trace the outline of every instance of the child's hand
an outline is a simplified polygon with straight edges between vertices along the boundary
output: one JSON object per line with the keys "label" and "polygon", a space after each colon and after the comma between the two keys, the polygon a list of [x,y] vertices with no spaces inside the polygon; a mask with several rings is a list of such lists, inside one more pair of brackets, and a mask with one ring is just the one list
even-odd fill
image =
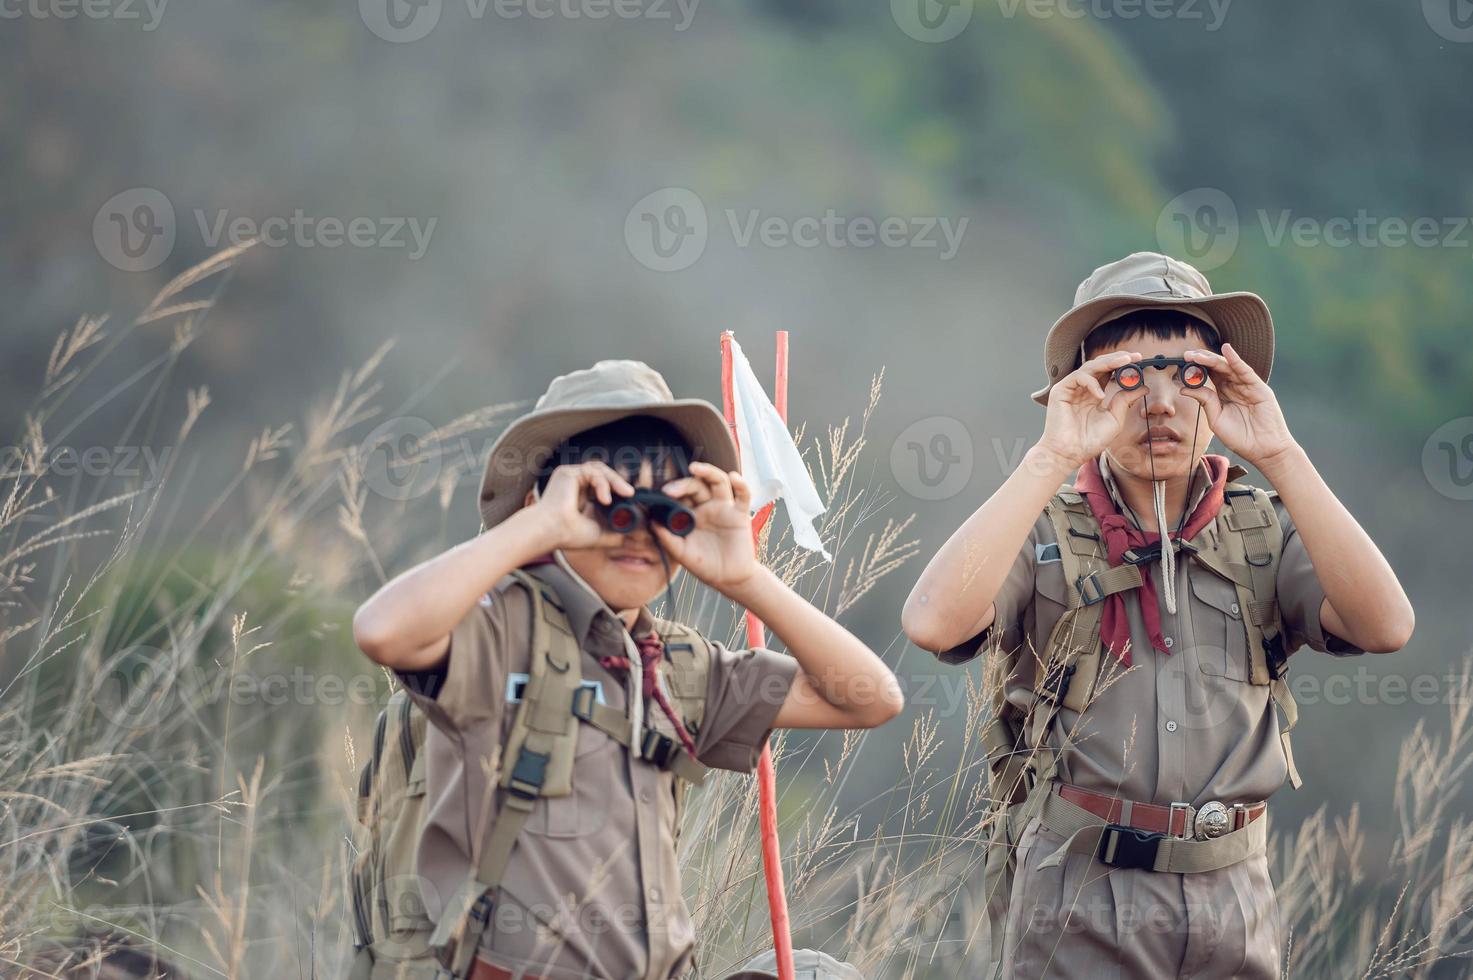
{"label": "child's hand", "polygon": [[1045,426],[1039,445],[1073,469],[1092,459],[1107,448],[1121,432],[1127,413],[1147,394],[1145,385],[1135,392],[1123,391],[1117,387],[1107,395],[1105,386],[1111,384],[1110,375],[1123,366],[1141,360],[1143,355],[1137,352],[1117,351],[1090,359],[1055,385],[1049,393]]}
{"label": "child's hand", "polygon": [[1202,404],[1209,426],[1227,448],[1262,469],[1265,462],[1294,447],[1295,443],[1273,392],[1230,344],[1223,344],[1223,355],[1203,350],[1188,350],[1183,356],[1208,368],[1214,385],[1195,389],[1183,388],[1181,394]]}
{"label": "child's hand", "polygon": [[704,583],[726,594],[738,589],[758,570],[749,509],[750,491],[739,472],[728,473],[709,463],[691,462],[689,476],[672,481],[661,488],[667,494],[680,500],[695,512],[696,528],[685,538],[675,535],[656,522],[650,525],[667,553]]}
{"label": "child's hand", "polygon": [[600,460],[582,463],[562,465],[555,468],[546,487],[533,507],[549,521],[549,550],[617,546],[622,540],[622,535],[608,528],[596,512],[593,500],[610,505],[616,492],[621,496],[633,496],[634,489],[625,478]]}

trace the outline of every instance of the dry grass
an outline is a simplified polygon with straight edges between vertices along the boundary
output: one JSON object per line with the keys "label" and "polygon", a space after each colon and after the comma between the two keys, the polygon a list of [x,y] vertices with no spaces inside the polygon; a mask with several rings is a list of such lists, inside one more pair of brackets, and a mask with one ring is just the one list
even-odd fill
{"label": "dry grass", "polygon": [[[389,348],[347,373],[302,424],[263,423],[220,490],[186,528],[176,524],[196,472],[183,451],[211,410],[207,389],[171,393],[168,382],[181,354],[204,332],[220,291],[249,248],[232,249],[174,280],[134,322],[113,331],[105,318],[84,318],[58,337],[0,485],[0,974],[41,976],[338,977],[351,945],[343,896],[342,844],[373,706],[235,704],[217,685],[274,676],[299,665],[347,679],[369,676],[381,700],[388,685],[351,646],[344,630],[355,599],[409,559],[408,514],[434,500],[445,518],[455,488],[475,476],[462,440],[494,430],[517,405],[489,406],[423,434],[405,464],[441,467],[423,500],[388,506],[373,491],[364,430],[381,419],[376,376]],[[979,873],[989,829],[987,779],[977,737],[1001,674],[982,668],[940,673],[966,688],[955,713],[914,707],[903,740],[866,733],[783,733],[774,739],[786,877],[797,944],[822,947],[876,977],[978,976],[989,954]],[[1386,872],[1366,873],[1365,834],[1357,811],[1331,820],[1321,810],[1297,828],[1277,828],[1274,867],[1289,944],[1283,954],[1289,975],[1306,978],[1463,975],[1466,913],[1473,904],[1473,826],[1457,808],[1473,739],[1470,667],[1446,723],[1420,722],[1405,740],[1392,792],[1399,826]],[[837,561],[829,565],[793,545],[786,530],[763,534],[763,557],[783,578],[837,617],[852,613],[878,582],[918,555],[895,501],[858,478],[883,377],[874,378],[858,419],[800,439],[828,508],[821,534]],[[691,797],[680,853],[702,946],[700,975],[718,977],[768,946],[753,779],[721,773]],[[101,407],[116,423],[103,445],[172,445],[159,485],[115,477],[82,481],[51,472],[47,449]],[[675,615],[736,642],[741,624],[731,605],[683,580],[674,594]],[[77,405],[76,394],[123,344],[159,354],[95,405]]]}

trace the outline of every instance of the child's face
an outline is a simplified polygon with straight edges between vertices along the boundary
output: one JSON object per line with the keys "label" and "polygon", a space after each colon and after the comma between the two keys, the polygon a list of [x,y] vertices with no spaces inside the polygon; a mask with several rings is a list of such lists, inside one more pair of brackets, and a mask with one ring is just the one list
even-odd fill
{"label": "child's face", "polygon": [[[1199,404],[1183,394],[1177,366],[1147,369],[1143,373],[1149,392],[1127,417],[1123,429],[1109,448],[1111,465],[1143,480],[1162,479],[1184,477],[1214,437],[1204,413],[1199,416]],[[1092,357],[1117,351],[1141,352],[1147,359],[1159,355],[1178,359],[1189,349],[1207,349],[1207,341],[1195,330],[1189,330],[1185,337],[1158,340],[1145,333],[1127,337],[1119,343],[1090,353]],[[1107,397],[1119,387],[1112,378],[1105,387]],[[1210,377],[1206,387],[1216,387]]]}
{"label": "child's face", "polygon": [[[646,525],[621,536],[621,541],[613,547],[564,550],[564,556],[575,572],[615,611],[634,609],[653,600],[664,590],[680,565],[667,558],[670,573],[668,577],[653,535]],[[629,481],[639,488],[657,488],[680,476],[675,462],[666,456],[661,473],[656,474],[649,460],[642,460],[637,477]],[[589,501],[584,507],[592,514],[594,506]]]}

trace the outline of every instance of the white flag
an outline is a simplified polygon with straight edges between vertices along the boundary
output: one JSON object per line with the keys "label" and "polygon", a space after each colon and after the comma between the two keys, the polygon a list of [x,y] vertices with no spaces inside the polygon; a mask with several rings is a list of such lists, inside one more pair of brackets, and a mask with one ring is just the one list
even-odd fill
{"label": "white flag", "polygon": [[825,509],[786,425],[756,378],[747,359],[733,336],[730,341],[733,365],[733,396],[742,474],[751,489],[753,514],[768,503],[781,498],[792,526],[795,541],[804,548],[821,553],[826,560],[833,560],[823,547],[814,523]]}

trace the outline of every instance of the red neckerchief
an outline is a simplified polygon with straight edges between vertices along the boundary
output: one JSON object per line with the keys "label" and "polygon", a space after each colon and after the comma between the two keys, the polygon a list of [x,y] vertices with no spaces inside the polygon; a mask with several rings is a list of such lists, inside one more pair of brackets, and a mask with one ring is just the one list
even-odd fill
{"label": "red neckerchief", "polygon": [[[1129,549],[1156,544],[1160,532],[1140,530],[1122,515],[1109,494],[1099,470],[1098,458],[1085,463],[1076,474],[1074,489],[1084,497],[1101,528],[1110,568],[1124,564],[1124,553]],[[1222,506],[1229,460],[1222,455],[1204,454],[1203,460],[1213,481],[1180,532],[1170,531],[1172,539],[1189,541],[1215,520]],[[1131,666],[1130,628],[1124,600],[1125,592],[1117,592],[1106,598],[1101,620],[1100,633],[1109,650],[1117,655],[1122,665]],[[1145,627],[1153,647],[1164,654],[1170,653],[1160,633],[1160,617],[1154,581],[1147,566],[1142,566],[1142,584],[1140,588],[1140,607]]]}

